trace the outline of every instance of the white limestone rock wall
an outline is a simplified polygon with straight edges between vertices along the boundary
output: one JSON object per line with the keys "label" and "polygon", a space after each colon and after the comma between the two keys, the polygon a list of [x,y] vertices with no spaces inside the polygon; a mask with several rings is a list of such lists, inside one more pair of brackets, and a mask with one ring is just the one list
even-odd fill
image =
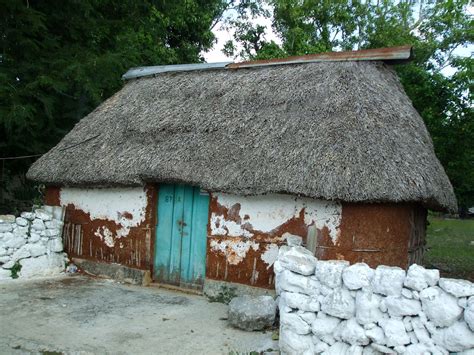
{"label": "white limestone rock wall", "polygon": [[63,211],[62,207],[52,206],[44,206],[41,208],[35,209],[34,212],[23,212],[17,218],[13,215],[0,215],[0,279],[23,278],[29,278],[43,276],[48,276],[58,274],[64,271],[67,257],[63,250],[62,236],[63,220]]}
{"label": "white limestone rock wall", "polygon": [[412,265],[407,272],[398,267],[380,266],[374,269],[363,263],[351,265],[345,261],[319,261],[305,248],[298,246],[282,246],[274,266],[280,316],[280,350],[284,354],[423,354],[474,353],[474,284],[468,281],[440,278],[438,270],[429,270],[417,265]]}

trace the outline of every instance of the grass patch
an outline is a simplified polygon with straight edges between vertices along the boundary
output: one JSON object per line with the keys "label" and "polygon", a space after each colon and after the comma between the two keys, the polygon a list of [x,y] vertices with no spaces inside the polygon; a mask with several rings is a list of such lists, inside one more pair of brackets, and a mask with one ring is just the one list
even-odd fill
{"label": "grass patch", "polygon": [[424,263],[426,267],[437,268],[441,271],[442,276],[456,278],[462,278],[474,281],[474,219],[467,219],[463,220],[457,219],[445,219],[429,216],[429,225],[427,231],[427,245],[428,249],[424,258]]}

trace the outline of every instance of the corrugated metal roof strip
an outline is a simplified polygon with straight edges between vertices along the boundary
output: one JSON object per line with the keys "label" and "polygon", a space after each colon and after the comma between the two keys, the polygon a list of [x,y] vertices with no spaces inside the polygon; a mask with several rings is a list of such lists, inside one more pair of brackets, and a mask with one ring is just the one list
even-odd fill
{"label": "corrugated metal roof strip", "polygon": [[237,63],[229,62],[207,63],[188,64],[153,66],[132,68],[125,73],[121,78],[125,80],[154,75],[167,72],[175,72],[205,70],[228,69],[235,69],[256,67],[282,65],[298,64],[320,62],[353,61],[383,61],[392,64],[397,64],[409,61],[413,58],[413,51],[412,46],[401,46],[395,47],[340,52],[331,52],[290,57],[278,59],[249,61]]}

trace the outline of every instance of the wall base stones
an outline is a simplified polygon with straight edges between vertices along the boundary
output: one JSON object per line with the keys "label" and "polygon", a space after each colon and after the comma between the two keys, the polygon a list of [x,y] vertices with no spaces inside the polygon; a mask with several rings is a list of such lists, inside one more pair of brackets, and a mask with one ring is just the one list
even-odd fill
{"label": "wall base stones", "polygon": [[[468,281],[439,278],[439,270],[428,270],[415,264],[406,271],[397,267],[379,266],[375,270],[362,263],[351,265],[343,261],[320,261],[301,248],[284,246],[280,249],[278,258],[274,266],[280,316],[280,347],[283,354],[445,354],[451,352],[472,354],[474,350],[474,284]],[[293,264],[301,260],[300,268]]]}
{"label": "wall base stones", "polygon": [[0,279],[23,278],[27,278],[56,275],[64,271],[67,257],[63,250],[63,244],[61,239],[63,223],[63,211],[61,207],[43,206],[43,208],[38,208],[31,212],[23,212],[20,216],[16,217],[13,215],[0,215]]}

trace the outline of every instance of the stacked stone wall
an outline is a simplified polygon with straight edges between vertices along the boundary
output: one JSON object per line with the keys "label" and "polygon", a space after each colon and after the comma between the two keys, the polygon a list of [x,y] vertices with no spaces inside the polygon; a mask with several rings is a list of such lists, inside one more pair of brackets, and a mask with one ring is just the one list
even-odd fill
{"label": "stacked stone wall", "polygon": [[55,206],[44,206],[29,212],[23,212],[19,216],[11,215],[0,215],[0,279],[23,278],[29,278],[43,276],[49,276],[58,274],[64,271],[67,257],[63,250],[63,245],[61,237],[63,226],[63,208]]}
{"label": "stacked stone wall", "polygon": [[378,266],[375,270],[363,263],[352,264],[341,260],[319,261],[306,249],[300,246],[282,246],[274,266],[280,316],[280,347],[283,354],[436,354],[460,353],[474,354],[474,284],[466,280],[440,278],[439,270],[429,270],[415,264],[406,271],[398,267]]}

